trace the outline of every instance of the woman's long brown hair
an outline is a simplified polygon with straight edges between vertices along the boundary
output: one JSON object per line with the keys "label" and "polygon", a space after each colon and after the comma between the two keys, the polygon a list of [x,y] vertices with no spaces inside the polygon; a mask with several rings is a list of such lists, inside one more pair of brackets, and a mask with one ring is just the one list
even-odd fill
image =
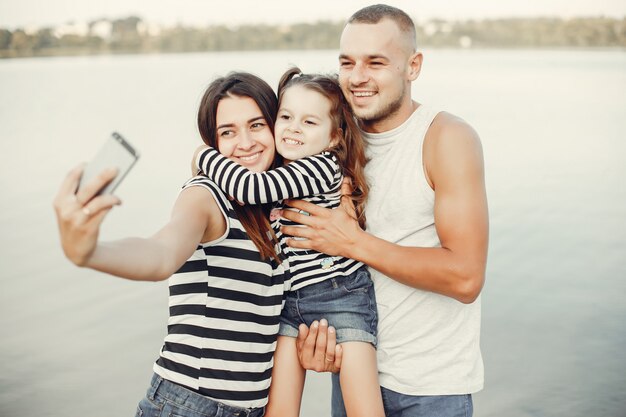
{"label": "woman's long brown hair", "polygon": [[365,228],[365,218],[364,207],[369,192],[369,188],[365,177],[364,168],[367,162],[365,154],[365,145],[351,109],[342,92],[336,76],[317,74],[303,74],[299,68],[293,66],[283,74],[279,83],[278,92],[279,103],[285,90],[294,85],[299,85],[319,93],[328,99],[331,104],[330,115],[333,133],[339,132],[340,139],[336,145],[331,148],[330,152],[334,153],[342,167],[344,176],[351,178],[353,191],[351,197],[354,202],[357,219],[361,228]]}
{"label": "woman's long brown hair", "polygon": [[[264,81],[253,74],[242,72],[233,72],[215,80],[209,85],[202,98],[198,113],[198,126],[201,137],[206,144],[218,150],[217,135],[217,126],[216,117],[218,105],[221,99],[231,96],[252,98],[258,106],[273,134],[278,105],[277,98],[271,87]],[[232,204],[234,209],[247,234],[259,251],[262,258],[267,259],[272,258],[280,262],[275,250],[276,239],[269,221],[269,205],[244,205]],[[271,168],[282,165],[280,157],[276,157]]]}

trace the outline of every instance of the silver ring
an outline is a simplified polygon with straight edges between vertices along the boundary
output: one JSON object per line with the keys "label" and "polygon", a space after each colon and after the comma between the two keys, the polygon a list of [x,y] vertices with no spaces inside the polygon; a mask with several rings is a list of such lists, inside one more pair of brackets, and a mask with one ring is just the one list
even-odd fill
{"label": "silver ring", "polygon": [[325,357],[325,361],[330,362],[334,362],[334,359],[330,359],[327,357]]}

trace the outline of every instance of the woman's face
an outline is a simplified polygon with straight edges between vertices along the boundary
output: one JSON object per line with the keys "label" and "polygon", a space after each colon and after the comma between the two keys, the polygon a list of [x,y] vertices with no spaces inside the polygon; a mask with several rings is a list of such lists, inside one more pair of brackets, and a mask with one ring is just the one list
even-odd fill
{"label": "woman's face", "polygon": [[266,171],[271,165],[275,155],[275,147],[273,135],[259,107],[251,97],[229,96],[219,100],[216,116],[218,152],[254,172]]}

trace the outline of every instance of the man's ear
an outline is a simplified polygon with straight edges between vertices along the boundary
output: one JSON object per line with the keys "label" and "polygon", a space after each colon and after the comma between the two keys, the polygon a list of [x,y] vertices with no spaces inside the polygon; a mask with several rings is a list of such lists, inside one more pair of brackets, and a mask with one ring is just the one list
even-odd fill
{"label": "man's ear", "polygon": [[420,74],[423,60],[423,56],[421,52],[414,52],[409,58],[408,78],[411,82],[418,78],[419,74]]}

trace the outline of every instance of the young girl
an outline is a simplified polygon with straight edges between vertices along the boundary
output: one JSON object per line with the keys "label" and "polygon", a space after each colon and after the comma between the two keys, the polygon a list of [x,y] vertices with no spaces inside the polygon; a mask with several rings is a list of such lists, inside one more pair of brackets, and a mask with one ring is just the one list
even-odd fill
{"label": "young girl", "polygon": [[[283,75],[278,87],[279,109],[275,127],[276,151],[283,156],[286,166],[262,173],[255,173],[227,159],[211,148],[201,151],[196,159],[199,168],[223,190],[235,199],[246,204],[259,204],[291,198],[301,198],[327,208],[338,208],[344,175],[352,179],[358,220],[364,226],[363,206],[368,192],[363,171],[366,162],[362,140],[347,103],[336,80],[328,76],[304,74],[297,68],[292,68]],[[368,270],[362,263],[342,257],[332,257],[315,251],[290,248],[286,243],[289,237],[281,234],[280,227],[290,223],[274,214],[272,226],[279,240],[282,253],[288,260],[292,286],[283,310],[267,411],[268,416],[298,416],[305,374],[298,361],[296,349],[296,339],[300,323],[310,324],[323,316],[336,330],[337,341],[342,344],[344,355],[340,374],[341,386],[347,412],[350,417],[385,416],[377,376],[375,349],[377,325],[377,316],[373,286]],[[228,140],[232,133],[230,126],[218,126],[219,140]],[[250,160],[258,157],[251,153]]]}

